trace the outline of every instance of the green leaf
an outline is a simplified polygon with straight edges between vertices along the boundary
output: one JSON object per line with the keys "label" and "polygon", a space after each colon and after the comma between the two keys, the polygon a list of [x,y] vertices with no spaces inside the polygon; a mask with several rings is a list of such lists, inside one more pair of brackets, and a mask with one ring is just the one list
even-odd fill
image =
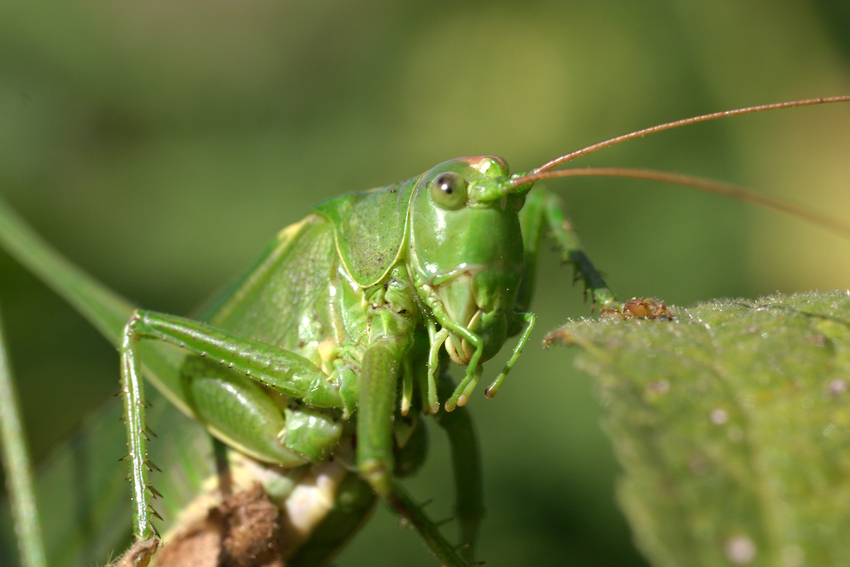
{"label": "green leaf", "polygon": [[617,492],[643,554],[656,566],[770,565],[779,567],[846,565],[850,551],[850,292],[811,293],[789,296],[773,296],[756,300],[719,301],[675,312],[674,321],[572,321],[547,336],[547,342],[579,345],[582,350],[575,363],[595,378],[601,403],[607,408],[605,426],[625,472]]}

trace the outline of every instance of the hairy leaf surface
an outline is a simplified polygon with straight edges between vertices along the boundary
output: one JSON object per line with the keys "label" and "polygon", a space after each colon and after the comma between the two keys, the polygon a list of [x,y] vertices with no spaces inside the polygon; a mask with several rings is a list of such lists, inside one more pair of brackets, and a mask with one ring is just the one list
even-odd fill
{"label": "hairy leaf surface", "polygon": [[578,345],[583,350],[576,363],[596,379],[600,400],[608,408],[605,424],[625,473],[617,493],[641,548],[654,565],[769,565],[774,566],[843,565],[850,556],[850,387],[850,296],[847,292],[811,293],[789,296],[774,296],[753,300],[718,301],[675,312],[675,321],[572,321],[548,336],[547,341]]}

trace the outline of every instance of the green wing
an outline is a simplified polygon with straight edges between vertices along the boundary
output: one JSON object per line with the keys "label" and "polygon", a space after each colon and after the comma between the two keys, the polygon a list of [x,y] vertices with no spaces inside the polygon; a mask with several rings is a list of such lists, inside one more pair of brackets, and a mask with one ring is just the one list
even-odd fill
{"label": "green wing", "polygon": [[304,330],[299,328],[305,313],[321,312],[328,309],[327,302],[320,299],[326,293],[327,283],[335,265],[335,254],[331,225],[324,217],[314,214],[284,229],[265,247],[253,265],[223,290],[219,297],[199,311],[198,318],[230,333],[293,349],[298,345]]}
{"label": "green wing", "polygon": [[375,284],[382,279],[398,258],[405,237],[407,213],[412,195],[420,176],[393,185],[369,191],[349,194],[327,200],[313,208],[333,223],[336,247],[342,262],[348,272],[357,283],[364,287]]}

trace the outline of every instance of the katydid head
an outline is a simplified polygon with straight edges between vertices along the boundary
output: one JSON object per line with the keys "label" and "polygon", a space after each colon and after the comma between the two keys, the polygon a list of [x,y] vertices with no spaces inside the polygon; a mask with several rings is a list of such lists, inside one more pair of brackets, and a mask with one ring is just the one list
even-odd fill
{"label": "katydid head", "polygon": [[525,193],[511,187],[507,164],[501,158],[485,156],[460,158],[443,163],[426,172],[420,179],[411,204],[410,219],[410,260],[412,269],[423,284],[419,289],[420,296],[426,303],[437,298],[445,314],[435,314],[441,325],[450,332],[444,346],[452,359],[460,365],[468,365],[476,348],[451,326],[460,327],[477,336],[484,343],[480,361],[489,359],[498,352],[506,339],[508,318],[512,312],[524,269],[524,252],[518,213],[524,203]]}

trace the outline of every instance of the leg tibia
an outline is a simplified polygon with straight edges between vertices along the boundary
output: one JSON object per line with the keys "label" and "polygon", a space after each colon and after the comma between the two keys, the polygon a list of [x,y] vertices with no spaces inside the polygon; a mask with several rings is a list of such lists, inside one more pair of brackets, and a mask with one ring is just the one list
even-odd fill
{"label": "leg tibia", "polygon": [[[435,416],[437,422],[446,432],[450,443],[456,493],[455,504],[456,519],[459,523],[461,542],[467,546],[464,550],[464,555],[468,558],[472,558],[476,536],[484,513],[482,477],[480,455],[475,431],[470,414],[465,408],[459,408],[453,412],[441,412]],[[441,391],[450,391],[453,386],[452,381],[446,374],[441,374],[439,387]]]}
{"label": "leg tibia", "polygon": [[[531,301],[534,279],[539,251],[545,229],[549,229],[550,235],[557,243],[564,261],[572,264],[575,271],[575,278],[583,282],[586,290],[602,311],[608,309],[616,304],[615,297],[581,248],[579,241],[568,219],[560,199],[554,194],[542,189],[537,189],[530,192],[520,215],[525,251],[526,272],[519,293],[516,312],[525,312]],[[519,331],[517,322],[509,331],[515,333]]]}

